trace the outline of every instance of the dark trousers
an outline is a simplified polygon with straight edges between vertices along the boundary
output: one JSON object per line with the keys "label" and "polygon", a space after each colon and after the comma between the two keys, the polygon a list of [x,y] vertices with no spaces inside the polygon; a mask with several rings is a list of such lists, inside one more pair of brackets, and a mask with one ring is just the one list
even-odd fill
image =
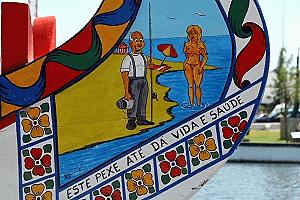
{"label": "dark trousers", "polygon": [[132,96],[133,97],[135,101],[134,106],[132,109],[128,110],[128,118],[131,119],[146,119],[146,110],[148,94],[148,83],[146,78],[130,78],[130,80],[129,85]]}

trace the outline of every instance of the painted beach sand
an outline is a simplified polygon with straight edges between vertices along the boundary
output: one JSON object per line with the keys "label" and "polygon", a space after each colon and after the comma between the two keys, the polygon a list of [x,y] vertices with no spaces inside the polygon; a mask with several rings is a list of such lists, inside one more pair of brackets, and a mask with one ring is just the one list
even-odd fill
{"label": "painted beach sand", "polygon": [[[115,106],[116,101],[124,95],[124,91],[120,72],[121,62],[125,55],[113,54],[96,70],[80,82],[56,96],[59,140],[60,179],[62,186],[81,175],[119,155],[160,132],[167,129],[217,102],[221,97],[229,75],[232,57],[232,42],[225,22],[215,1],[200,1],[194,4],[190,1],[159,1],[159,7],[155,5],[156,0],[151,0],[152,10],[152,43],[154,63],[159,64],[165,57],[157,48],[158,44],[172,44],[178,53],[178,58],[166,58],[166,64],[172,68],[165,72],[153,71],[154,89],[158,96],[158,101],[154,100],[153,113],[154,126],[139,126],[132,131],[126,129],[127,118],[126,114]],[[186,58],[183,51],[184,45],[188,40],[186,36],[186,28],[191,24],[196,24],[203,28],[203,40],[206,45],[208,55],[208,59],[205,69],[202,86],[203,94],[201,106],[189,106],[188,85],[183,69],[183,63]],[[150,56],[149,26],[147,21],[140,16],[147,16],[148,8],[148,1],[144,1],[135,22],[123,42],[129,46],[128,38],[130,33],[136,31],[143,32],[145,39],[145,47],[143,51],[146,56]],[[191,15],[179,16],[177,8],[183,8]],[[147,106],[147,119],[150,119],[150,97]],[[148,80],[150,86],[150,78],[148,73]],[[69,107],[73,109],[64,109]]]}

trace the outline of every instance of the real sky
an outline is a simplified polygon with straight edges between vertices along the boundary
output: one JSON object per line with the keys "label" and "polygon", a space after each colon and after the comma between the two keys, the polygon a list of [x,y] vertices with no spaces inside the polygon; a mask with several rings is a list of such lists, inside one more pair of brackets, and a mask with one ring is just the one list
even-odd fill
{"label": "real sky", "polygon": [[[300,14],[299,10],[300,6],[300,0],[259,0],[259,3],[262,9],[268,28],[269,36],[270,40],[271,58],[271,69],[275,68],[277,64],[280,49],[283,45],[287,50],[287,56],[293,55],[293,60],[292,65],[295,66],[296,64],[296,59],[298,50],[300,47]],[[282,30],[284,26],[284,32]],[[282,18],[284,20],[284,24],[283,22]]]}
{"label": "real sky", "polygon": [[[296,65],[296,58],[298,50],[300,46],[300,28],[299,24],[300,18],[300,13],[298,9],[300,8],[300,0],[258,0],[264,14],[266,21],[268,27],[271,47],[271,69],[276,68],[279,51],[283,44],[287,49],[288,55],[294,55],[294,57],[292,65]],[[96,11],[102,0],[39,0],[39,16],[55,15],[57,19],[57,45],[62,44],[80,30],[89,20]],[[205,13],[205,9],[212,5],[210,4],[200,3],[208,0],[199,0],[199,11]],[[164,17],[170,13],[166,10],[161,13]],[[8,0],[11,1],[28,2],[25,0]],[[175,17],[179,17],[180,12],[176,13],[173,13]],[[166,3],[170,0],[163,0],[159,3]],[[282,31],[283,27],[282,19],[284,18],[284,32]],[[205,26],[206,21],[203,21],[203,25]],[[160,21],[163,23],[169,23],[167,22]],[[203,9],[200,9],[201,5]],[[209,35],[208,31],[207,35]]]}

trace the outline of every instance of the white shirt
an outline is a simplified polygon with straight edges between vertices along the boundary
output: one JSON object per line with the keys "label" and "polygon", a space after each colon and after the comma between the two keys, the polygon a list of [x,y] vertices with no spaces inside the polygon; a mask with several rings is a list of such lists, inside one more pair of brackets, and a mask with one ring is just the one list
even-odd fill
{"label": "white shirt", "polygon": [[[135,54],[131,53],[131,54],[133,57],[135,63],[136,71],[136,77],[145,77],[145,70],[147,66],[145,66],[145,62],[142,56],[142,54]],[[119,71],[124,72],[129,72],[129,77],[134,77],[134,72],[132,60],[128,54],[127,56],[125,56],[122,62],[121,70]],[[146,57],[145,58],[146,60]],[[147,63],[147,60],[146,61]]]}

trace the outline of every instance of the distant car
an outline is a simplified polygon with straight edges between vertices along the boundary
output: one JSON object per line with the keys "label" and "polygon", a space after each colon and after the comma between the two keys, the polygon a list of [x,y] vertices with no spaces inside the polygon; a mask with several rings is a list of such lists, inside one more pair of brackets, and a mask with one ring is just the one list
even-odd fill
{"label": "distant car", "polygon": [[[262,116],[263,117],[258,117],[254,119],[254,122],[265,122],[263,123],[270,122],[280,122],[280,121],[283,116],[282,112],[273,112],[268,115]],[[293,110],[291,109],[288,110],[288,115],[287,115],[289,118],[292,114]],[[299,114],[300,116],[300,111],[299,109],[298,116],[296,117],[300,117]]]}
{"label": "distant car", "polygon": [[254,119],[259,119],[263,117],[265,117],[269,114],[263,113],[257,113],[254,117]]}
{"label": "distant car", "polygon": [[262,117],[258,118],[256,118],[255,117],[254,122],[280,122],[280,120],[282,116],[282,114],[280,113],[275,113],[267,115],[266,115]]}

